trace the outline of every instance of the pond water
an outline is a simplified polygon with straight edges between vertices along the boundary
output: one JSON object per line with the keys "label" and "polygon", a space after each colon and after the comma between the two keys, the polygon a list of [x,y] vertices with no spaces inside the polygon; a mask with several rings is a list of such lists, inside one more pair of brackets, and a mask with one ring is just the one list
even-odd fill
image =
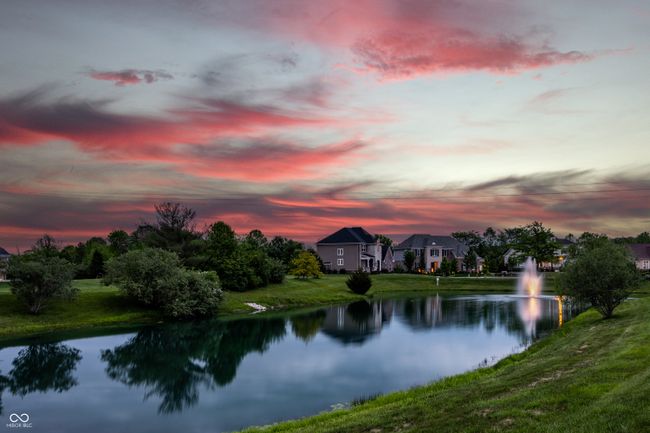
{"label": "pond water", "polygon": [[530,299],[507,295],[437,296],[377,300],[265,318],[256,317],[233,321],[214,320],[143,328],[135,332],[63,340],[31,341],[31,345],[0,348],[0,427],[10,431],[28,415],[32,432],[213,432],[237,430],[251,425],[261,425],[318,413],[348,404],[355,399],[407,388],[489,364],[509,354],[523,350],[535,339],[543,336],[559,326],[572,315],[571,309],[551,297]]}

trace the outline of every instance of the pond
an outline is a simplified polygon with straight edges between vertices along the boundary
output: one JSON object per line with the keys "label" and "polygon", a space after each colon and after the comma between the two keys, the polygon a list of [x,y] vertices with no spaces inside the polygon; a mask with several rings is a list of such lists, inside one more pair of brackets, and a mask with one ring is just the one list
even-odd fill
{"label": "pond", "polygon": [[493,363],[507,355],[523,350],[535,339],[544,336],[571,317],[572,309],[549,296],[532,299],[506,295],[437,296],[377,300],[295,313],[228,321],[213,320],[142,328],[135,332],[70,339],[32,340],[30,345],[0,349],[0,417],[7,431],[23,422],[15,415],[28,414],[32,432],[183,432],[228,431],[300,417],[345,406],[356,399],[411,387]]}

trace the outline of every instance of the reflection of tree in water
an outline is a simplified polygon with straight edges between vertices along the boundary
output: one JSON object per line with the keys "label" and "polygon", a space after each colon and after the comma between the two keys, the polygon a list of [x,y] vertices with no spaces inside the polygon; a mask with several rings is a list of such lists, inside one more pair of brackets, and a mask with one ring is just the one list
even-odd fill
{"label": "reflection of tree in water", "polygon": [[[13,368],[7,376],[0,375],[0,397],[6,388],[13,394],[23,397],[29,393],[55,391],[60,393],[68,390],[77,384],[77,380],[72,375],[82,357],[79,350],[60,343],[48,343],[28,346],[20,351],[12,363]],[[0,415],[2,412],[2,403],[0,399]]]}
{"label": "reflection of tree in water", "polygon": [[373,310],[371,306],[368,302],[361,300],[363,301],[357,301],[352,303],[347,306],[347,311],[353,321],[360,325],[364,324],[373,317]]}
{"label": "reflection of tree in water", "polygon": [[179,323],[157,328],[146,328],[125,343],[110,350],[103,350],[100,358],[108,364],[106,370],[109,377],[130,386],[144,386],[147,390],[144,398],[156,395],[162,398],[158,411],[165,413],[180,411],[197,403],[199,394],[199,384],[208,387],[227,385],[235,378],[237,367],[246,355],[252,351],[265,352],[271,342],[281,339],[285,334],[285,323],[283,319],[258,319],[227,322],[207,321],[196,323]]}
{"label": "reflection of tree in water", "polygon": [[294,335],[307,343],[313,339],[322,327],[326,317],[326,310],[319,310],[306,314],[296,315],[289,318]]}

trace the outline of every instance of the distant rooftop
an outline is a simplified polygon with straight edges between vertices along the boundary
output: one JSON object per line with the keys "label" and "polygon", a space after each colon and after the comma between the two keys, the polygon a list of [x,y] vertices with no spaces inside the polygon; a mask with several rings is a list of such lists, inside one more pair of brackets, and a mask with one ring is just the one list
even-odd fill
{"label": "distant rooftop", "polygon": [[1,246],[0,249],[0,257],[5,256],[10,256],[11,254],[3,248]]}
{"label": "distant rooftop", "polygon": [[395,250],[420,249],[433,245],[441,246],[445,248],[453,249],[457,255],[464,255],[468,249],[467,245],[450,236],[445,236],[422,234],[414,234],[409,237],[394,247]]}
{"label": "distant rooftop", "polygon": [[650,259],[650,246],[649,242],[644,244],[630,244],[627,246],[631,249],[632,254],[637,260],[642,259]]}
{"label": "distant rooftop", "polygon": [[361,227],[345,227],[319,241],[318,244],[326,244],[349,243],[375,243],[375,237]]}

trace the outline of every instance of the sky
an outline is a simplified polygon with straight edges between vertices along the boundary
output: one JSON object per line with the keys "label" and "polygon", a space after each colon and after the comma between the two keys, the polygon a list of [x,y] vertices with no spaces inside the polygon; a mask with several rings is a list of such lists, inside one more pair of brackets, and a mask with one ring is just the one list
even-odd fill
{"label": "sky", "polygon": [[360,0],[356,1],[246,0],[239,1],[175,0],[2,0],[0,10],[0,245],[10,251],[30,246],[45,232],[64,244],[104,235],[115,229],[133,230],[140,222],[153,220],[153,204],[163,201],[181,202],[196,210],[199,228],[223,219],[241,234],[257,227],[270,236],[282,235],[310,243],[345,225],[402,238],[411,233],[448,234],[453,231],[511,227],[539,220],[560,236],[588,231],[629,236],[650,229],[650,7],[646,1],[577,0],[566,2],[495,0]]}

